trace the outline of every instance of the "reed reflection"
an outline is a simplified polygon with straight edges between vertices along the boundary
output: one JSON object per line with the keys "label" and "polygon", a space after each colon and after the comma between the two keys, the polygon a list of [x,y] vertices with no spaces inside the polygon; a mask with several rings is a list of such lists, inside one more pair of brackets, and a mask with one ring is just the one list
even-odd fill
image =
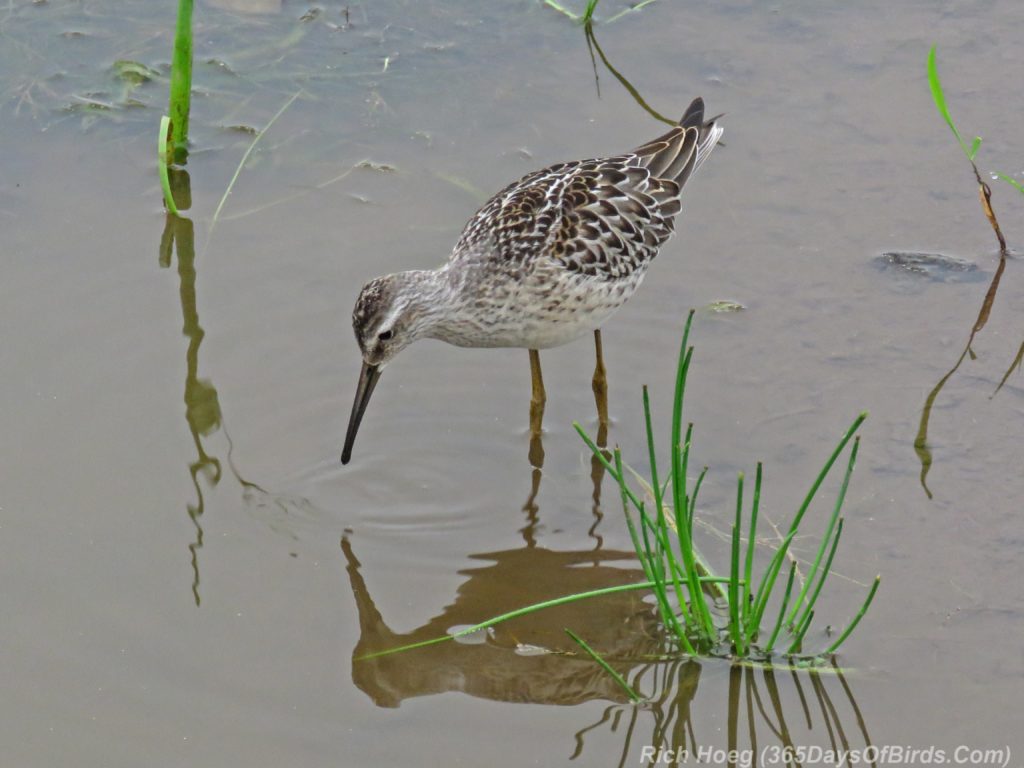
{"label": "reed reflection", "polygon": [[[217,391],[210,380],[199,377],[199,350],[205,333],[199,321],[196,297],[195,243],[193,222],[186,218],[167,213],[159,251],[159,266],[168,269],[176,255],[180,299],[183,321],[182,331],[188,340],[184,391],[185,417],[198,456],[189,465],[189,472],[196,495],[195,503],[186,503],[187,513],[195,528],[195,539],[189,546],[193,575],[192,592],[197,607],[201,601],[199,590],[200,579],[198,553],[203,545],[203,531],[201,520],[205,507],[203,488],[200,476],[211,486],[216,486],[223,474],[220,459],[209,454],[202,441],[221,428],[222,418]],[[190,205],[190,180],[187,171],[171,168],[172,191],[179,210],[186,210]]]}
{"label": "reed reflection", "polygon": [[[611,701],[596,721],[576,731],[571,759],[581,756],[590,742],[601,742],[590,749],[607,749],[608,734],[615,734],[617,766],[674,764],[678,755],[697,755],[699,750],[751,751],[756,756],[765,745],[793,758],[781,761],[796,766],[797,747],[813,746],[835,752],[873,745],[865,720],[848,681],[838,667],[815,670],[764,667],[664,657],[667,649],[654,607],[632,592],[559,607],[502,623],[468,643],[449,642],[367,659],[365,655],[443,636],[450,631],[523,606],[566,594],[642,580],[642,573],[617,565],[631,563],[634,553],[600,550],[559,552],[536,546],[469,556],[486,564],[460,571],[466,578],[453,600],[437,616],[410,632],[392,631],[377,608],[365,582],[349,536],[340,541],[359,618],[360,636],[351,656],[354,684],[381,707],[398,707],[405,699],[451,692],[496,701],[567,706],[598,700]],[[589,641],[646,701],[633,705],[619,686],[591,660],[579,655],[563,633],[568,626]],[[697,698],[702,681],[708,702],[727,703],[724,729],[720,717]]]}
{"label": "reed reflection", "polygon": [[[953,366],[939,380],[929,393],[923,406],[917,434],[914,441],[914,449],[921,464],[920,483],[929,499],[934,497],[927,484],[927,476],[934,460],[928,442],[928,433],[933,407],[940,393],[948,381],[958,370],[968,356],[973,362],[977,357],[972,347],[976,337],[985,327],[990,317],[1010,252],[991,203],[991,189],[982,179],[976,165],[972,162],[975,177],[979,187],[979,197],[983,211],[993,230],[999,246],[999,263],[984,298],[977,317],[971,329],[965,346]],[[1019,373],[1024,357],[1024,342],[1022,342],[1015,357],[991,396],[998,394],[1016,368]]]}
{"label": "reed reflection", "polygon": [[[585,752],[587,738],[593,739],[603,729],[621,735],[622,744],[615,765],[672,765],[701,761],[736,766],[757,766],[765,755],[779,758],[771,763],[799,766],[801,753],[808,757],[810,748],[837,754],[873,746],[861,709],[843,672],[837,667],[820,670],[777,669],[719,662],[672,660],[641,665],[635,669],[629,684],[650,697],[643,706],[611,704],[596,722],[575,733],[576,745],[571,760]],[[720,720],[705,707],[698,707],[698,689],[703,677],[703,689],[720,702],[722,686],[726,687],[725,744],[721,742]]]}

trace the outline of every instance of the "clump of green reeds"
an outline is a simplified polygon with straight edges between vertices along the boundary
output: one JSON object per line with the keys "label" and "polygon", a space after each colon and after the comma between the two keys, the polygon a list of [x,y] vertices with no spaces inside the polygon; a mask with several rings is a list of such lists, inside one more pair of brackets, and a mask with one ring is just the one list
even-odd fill
{"label": "clump of green reeds", "polygon": [[[574,427],[620,486],[629,532],[647,580],[574,594],[525,606],[452,633],[398,647],[375,650],[353,660],[363,661],[447,642],[518,617],[573,602],[626,591],[649,590],[655,594],[662,621],[680,650],[690,655],[739,658],[754,662],[771,662],[778,653],[801,666],[823,661],[840,647],[860,621],[873,600],[881,579],[876,578],[857,614],[828,647],[809,653],[802,646],[816,613],[816,605],[829,574],[844,524],[840,515],[860,443],[854,435],[867,416],[863,412],[851,423],[815,480],[758,581],[753,578],[762,480],[761,464],[757,468],[744,550],[744,476],[739,476],[735,520],[732,527],[730,570],[727,576],[716,575],[695,544],[693,530],[699,492],[707,471],[705,466],[691,488],[687,477],[694,425],[689,424],[682,439],[682,408],[693,348],[687,344],[694,314],[691,310],[684,331],[677,372],[672,428],[671,469],[664,485],[659,476],[647,390],[643,398],[651,468],[650,491],[654,501],[652,508],[629,487],[621,454],[616,448],[610,460],[577,423]],[[829,524],[807,573],[798,585],[796,560],[789,551],[806,512],[827,475],[852,440],[853,444]],[[569,636],[610,674],[631,698],[639,696],[602,657],[568,629]],[[785,561],[790,567],[776,612],[765,618]],[[639,526],[628,508],[631,504],[639,516]]]}
{"label": "clump of green reeds", "polygon": [[[804,652],[804,639],[816,614],[816,604],[829,573],[843,528],[840,514],[860,444],[854,435],[866,417],[864,412],[853,421],[818,475],[759,579],[755,579],[754,569],[763,467],[757,465],[748,522],[744,515],[745,478],[742,473],[738,477],[735,516],[731,531],[731,556],[728,576],[716,576],[694,542],[694,524],[699,493],[707,471],[705,466],[691,487],[688,475],[693,431],[692,422],[682,434],[683,401],[694,347],[687,345],[693,317],[692,310],[685,327],[678,363],[672,423],[669,477],[664,483],[659,473],[647,388],[642,392],[651,473],[649,485],[653,506],[629,487],[620,451],[616,448],[610,457],[575,423],[577,431],[619,484],[631,538],[658,605],[663,624],[684,653],[701,656],[725,656],[768,661],[777,650],[797,659],[812,659],[833,654],[852,632],[874,598],[881,578],[876,578],[856,616],[828,647],[811,653]],[[807,511],[824,480],[852,439],[852,445],[841,485],[828,525],[801,585],[797,586],[797,565],[789,550]],[[791,562],[776,614],[765,616],[786,559]]]}

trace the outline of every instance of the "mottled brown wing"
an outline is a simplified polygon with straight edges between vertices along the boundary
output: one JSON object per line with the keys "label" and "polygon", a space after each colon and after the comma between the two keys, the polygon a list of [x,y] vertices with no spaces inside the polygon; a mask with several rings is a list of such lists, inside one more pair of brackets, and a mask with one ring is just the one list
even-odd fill
{"label": "mottled brown wing", "polygon": [[495,254],[502,263],[519,263],[541,252],[545,247],[553,227],[560,216],[560,191],[568,175],[581,163],[575,162],[555,165],[532,173],[511,184],[496,194],[467,222],[452,255],[453,261],[476,253],[481,256]]}
{"label": "mottled brown wing", "polygon": [[492,268],[516,271],[531,260],[553,260],[570,271],[613,280],[646,266],[673,232],[675,217],[681,206],[679,196],[682,186],[713,149],[722,133],[714,118],[704,121],[704,101],[698,97],[690,104],[677,126],[626,155],[560,164],[527,175],[498,193],[467,223],[451,259],[489,258]]}
{"label": "mottled brown wing", "polygon": [[679,187],[674,181],[656,178],[636,154],[584,163],[568,179],[563,192],[560,221],[551,241],[549,255],[571,271],[611,280],[622,278],[647,265],[673,232],[674,218],[680,209]]}
{"label": "mottled brown wing", "polygon": [[561,164],[530,174],[493,197],[468,223],[453,255],[487,251],[509,266],[535,258],[551,258],[571,271],[612,280],[627,275],[653,258],[661,244],[672,234],[674,216],[680,210],[679,187],[674,181],[655,178],[640,155],[631,155]]}

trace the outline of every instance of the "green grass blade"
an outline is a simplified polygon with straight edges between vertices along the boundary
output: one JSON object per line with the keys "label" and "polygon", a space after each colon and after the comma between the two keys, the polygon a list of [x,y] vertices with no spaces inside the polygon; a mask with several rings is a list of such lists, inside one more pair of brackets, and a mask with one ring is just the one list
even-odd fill
{"label": "green grass blade", "polygon": [[[628,498],[625,485],[620,483],[620,493],[623,505],[623,510],[631,540],[642,568],[648,580],[654,580],[650,570],[650,566],[647,560],[634,523],[629,510]],[[619,475],[623,477],[621,453],[617,447],[614,451],[615,464]]]}
{"label": "green grass blade", "polygon": [[[680,610],[682,621],[677,617],[671,601],[668,596],[668,587],[666,577],[665,560],[663,556],[657,566],[652,566],[652,572],[656,585],[654,590],[660,605],[665,623],[681,641],[684,647],[688,646],[686,626],[693,622],[681,590],[681,578],[678,568],[672,560],[668,560],[668,570]],[[654,555],[649,553],[647,557],[653,561]]]}
{"label": "green grass blade", "polygon": [[994,175],[1001,180],[1008,183],[1023,195],[1024,193],[1024,185],[1020,182],[1005,174],[995,171]]}
{"label": "green grass blade", "polygon": [[[927,61],[927,69],[929,84],[934,101],[939,112],[951,130],[965,155],[973,162],[976,145],[973,151],[967,147],[951,117],[945,99],[936,64],[936,44],[930,49]],[[980,139],[976,139],[977,145],[980,145]]]}
{"label": "green grass blade", "polygon": [[654,435],[650,411],[648,387],[644,384],[642,388],[643,406],[651,475],[651,484],[656,506],[659,516],[663,514],[663,499],[658,474]]}
{"label": "green grass blade", "polygon": [[[727,601],[727,589],[719,585],[728,583],[728,578],[714,578],[714,571],[698,549],[694,548],[694,559],[702,575],[701,582],[710,584],[715,590],[719,599]],[[690,497],[690,508],[688,520],[690,528],[689,535],[692,543],[692,525],[700,490],[709,468],[704,466],[694,486],[693,493]]]}
{"label": "green grass blade", "polygon": [[748,640],[752,640],[759,628],[751,625],[750,619],[752,614],[751,593],[753,562],[756,543],[756,535],[762,480],[762,462],[757,462],[751,518],[744,570],[744,587],[742,595],[742,607],[746,630],[748,634]]}
{"label": "green grass blade", "polygon": [[583,24],[590,24],[592,21],[594,11],[600,0],[588,0],[587,6],[586,6],[581,20]]}
{"label": "green grass blade", "polygon": [[579,22],[581,17],[566,8],[554,0],[543,0],[544,4],[553,9],[566,16],[574,21]]}
{"label": "green grass blade", "polygon": [[813,609],[808,615],[806,621],[802,626],[798,627],[794,634],[792,642],[787,650],[787,655],[792,655],[800,652],[805,632],[809,626],[814,614]]}
{"label": "green grass blade", "polygon": [[[679,525],[679,510],[684,503],[682,489],[684,484],[678,476],[678,470],[674,470],[673,483],[674,502],[677,515],[677,528],[683,572],[686,578],[690,601],[691,613],[694,619],[694,624],[703,640],[708,643],[712,642],[715,636],[714,624],[698,579],[699,574],[693,544],[686,524]],[[677,443],[673,448],[673,466],[677,469],[680,465],[680,447]]]}
{"label": "green grass blade", "polygon": [[657,0],[640,0],[642,1],[623,10],[609,18],[604,23],[609,24],[616,21],[626,15],[638,11],[644,7],[656,1]]}
{"label": "green grass blade", "polygon": [[676,446],[680,441],[681,433],[683,398],[684,397],[687,368],[686,364],[688,359],[687,346],[691,327],[694,316],[696,310],[691,309],[686,322],[680,347],[679,360],[677,367],[677,375],[673,405],[673,413],[671,437],[672,445]]}
{"label": "green grass blade", "polygon": [[[619,486],[630,537],[658,606],[664,629],[675,636],[680,648],[691,655],[728,653],[727,642],[737,658],[746,659],[754,652],[771,655],[784,626],[788,623],[789,651],[803,664],[813,658],[800,653],[824,585],[829,576],[845,523],[840,516],[859,451],[860,439],[856,434],[868,414],[860,413],[849,426],[815,478],[763,574],[755,593],[753,580],[764,466],[758,462],[745,553],[743,549],[745,476],[738,476],[735,516],[732,526],[729,576],[716,577],[698,549],[693,535],[698,497],[708,469],[705,465],[690,493],[687,473],[694,426],[691,422],[681,440],[683,407],[689,367],[695,349],[688,344],[694,313],[689,312],[678,357],[672,420],[671,473],[663,480],[659,471],[649,390],[643,387],[643,412],[651,470],[649,481],[631,469],[642,488],[639,495],[629,488],[620,450],[614,449],[614,464],[577,423],[573,424],[577,432]],[[833,510],[805,583],[794,590],[798,567],[790,551],[803,519],[823,483],[852,439],[853,444]],[[761,623],[785,560],[793,560],[768,642],[764,647],[754,642],[761,636]],[[833,652],[850,633],[870,605],[877,588],[877,581],[853,621],[827,653]],[[656,513],[653,517],[641,497],[651,494]],[[635,524],[630,505],[638,511],[639,523]],[[668,528],[676,528],[676,538],[670,535]]]}
{"label": "green grass blade", "polygon": [[796,569],[796,562],[790,564],[791,565],[786,587],[777,619],[769,639],[764,648],[765,655],[771,653],[783,623],[784,616],[790,599],[791,598]]}
{"label": "green grass blade", "polygon": [[756,630],[759,626],[783,561],[791,543],[796,534],[796,530],[792,530],[786,536],[767,567],[760,583],[754,605],[755,605],[751,620],[750,632]]}
{"label": "green grass blade", "polygon": [[844,434],[840,441],[819,473],[790,525],[789,533],[793,533],[797,530],[804,515],[825,478],[848,443],[868,415],[867,412],[861,412]]}
{"label": "green grass blade", "polygon": [[165,203],[167,209],[171,214],[178,215],[178,211],[171,191],[167,163],[167,149],[170,120],[167,116],[162,116],[159,127],[158,150],[158,172]]}
{"label": "green grass blade", "polygon": [[[797,614],[804,605],[804,600],[816,575],[826,548],[832,538],[848,488],[850,479],[854,468],[859,447],[859,435],[854,441],[853,446],[834,509],[825,533],[822,538],[815,558],[796,600],[786,621],[791,627]],[[805,615],[810,608],[810,604],[804,610]],[[803,620],[795,622],[798,624]]]}
{"label": "green grass blade", "polygon": [[975,160],[977,153],[980,148],[982,141],[981,137],[976,136],[973,141],[968,155],[969,159],[973,162]]}
{"label": "green grass blade", "polygon": [[[667,561],[669,570],[674,572],[671,566],[674,559],[668,537],[664,510],[660,495],[660,486],[657,479],[657,469],[656,452],[654,446],[654,434],[651,422],[648,392],[645,384],[642,388],[642,398],[645,421],[645,428],[651,465],[653,492],[656,504],[656,515],[654,520],[655,548],[654,556],[664,570]],[[681,603],[683,602],[677,578],[675,584]]]}
{"label": "green grass blade", "polygon": [[677,507],[677,524],[681,526],[684,520],[692,542],[693,520],[693,506],[690,501],[687,485],[688,481],[688,475],[689,455],[692,444],[693,423],[688,423],[686,435],[680,453],[680,464],[673,474],[673,482],[680,482],[682,508]]}
{"label": "green grass blade", "polygon": [[[708,467],[704,466],[695,484],[693,492],[690,498],[690,505],[689,518],[692,519],[695,512],[698,495],[704,479],[708,471]],[[692,522],[691,524],[691,537],[692,535]]]}
{"label": "green grass blade", "polygon": [[[686,514],[686,459],[681,460],[684,468],[681,472],[676,470],[676,456],[679,451],[672,451],[673,460],[672,485],[672,493],[675,498],[673,508],[676,520],[676,541],[679,547],[680,558],[683,562],[682,572],[688,573],[686,562],[692,561],[693,543],[692,538],[687,538],[679,535],[683,525],[687,525]],[[692,623],[692,614],[686,609],[687,622]],[[677,483],[682,491],[680,495],[675,492]],[[684,548],[689,556],[683,554]],[[688,574],[686,582],[689,583]],[[647,439],[651,439],[650,434]]]}
{"label": "green grass blade", "polygon": [[729,610],[729,629],[737,655],[745,657],[745,645],[746,633],[741,630],[740,579],[740,541],[742,530],[743,489],[744,477],[742,472],[738,476],[735,521],[732,527],[730,569],[730,578],[728,586]]}
{"label": "green grass blade", "polygon": [[[695,650],[687,637],[685,627],[681,625],[675,617],[665,591],[656,580],[652,564],[637,533],[636,528],[629,513],[625,483],[620,483],[620,488],[624,513],[626,517],[627,525],[634,548],[648,581],[652,583],[663,622],[667,627],[671,627],[685,652],[691,655],[697,655]],[[616,448],[614,452],[615,464],[618,476],[624,478],[623,468],[620,449]],[[677,594],[681,602],[681,594],[678,578],[673,573]],[[684,612],[684,623],[688,622],[687,614]],[[682,607],[685,612],[686,605],[682,602]]]}
{"label": "green grass blade", "polygon": [[762,579],[755,602],[755,611],[748,631],[753,631],[759,626],[782,561],[798,529],[803,517],[822,483],[843,450],[867,416],[867,412],[861,412],[843,435],[840,441],[816,478],[804,500],[793,519],[786,537],[770,563],[765,575]]}
{"label": "green grass blade", "polygon": [[211,237],[222,210],[246,162],[258,143],[274,124],[299,96],[303,92],[300,87],[282,106],[262,129],[256,135],[243,155],[214,213],[207,237],[207,241]]}
{"label": "green grass blade", "polygon": [[[654,591],[666,626],[670,628],[677,637],[684,638],[687,634],[675,614],[668,596],[665,581],[665,561],[658,550],[652,551],[648,531],[652,526],[646,514],[645,504],[641,503],[639,510],[641,522],[641,532],[645,555],[650,565],[650,571],[654,581]],[[658,533],[655,529],[653,532],[657,540]]]}
{"label": "green grass blade", "polygon": [[626,681],[623,676],[610,666],[606,660],[604,659],[576,634],[566,627],[564,630],[569,637],[575,642],[595,661],[612,677],[634,702],[639,702],[641,698]]}
{"label": "green grass blade", "polygon": [[876,592],[880,584],[881,576],[878,575],[858,613],[834,643],[826,649],[825,654],[828,655],[833,654],[848,637],[852,632],[866,612],[874,598]]}
{"label": "green grass blade", "polygon": [[[657,510],[657,522],[652,531],[655,537],[656,546],[652,552],[648,535],[649,522],[643,512],[643,506],[641,502],[641,530],[643,538],[644,555],[651,565],[651,574],[659,583],[658,600],[664,603],[663,615],[668,625],[672,626],[678,636],[685,638],[685,630],[675,617],[667,598],[667,590],[664,586],[666,558],[673,585],[682,616],[684,625],[690,623],[689,611],[682,591],[678,569],[673,557],[664,524],[664,508],[657,476],[656,456],[647,387],[643,386],[643,403],[653,483],[653,489]],[[617,452],[617,462],[616,469],[619,477],[625,478],[621,463],[621,457]]]}
{"label": "green grass blade", "polygon": [[511,619],[556,606],[611,594],[653,588],[655,582],[647,581],[592,590],[536,603],[496,616],[454,633],[398,647],[371,653],[355,658],[354,661],[366,660],[437,644],[471,634]]}
{"label": "green grass blade", "polygon": [[[804,611],[795,624],[799,627],[809,624],[809,616],[814,610],[814,606],[824,584],[831,570],[831,566],[841,535],[843,527],[843,518],[840,518],[832,542],[827,559],[809,599]],[[806,627],[800,634],[806,633]]]}
{"label": "green grass blade", "polygon": [[641,502],[626,484],[624,475],[617,471],[615,467],[608,461],[603,452],[586,433],[578,422],[573,422],[573,426],[585,443],[590,449],[595,457],[599,460],[612,477],[620,486],[636,509],[639,510]]}

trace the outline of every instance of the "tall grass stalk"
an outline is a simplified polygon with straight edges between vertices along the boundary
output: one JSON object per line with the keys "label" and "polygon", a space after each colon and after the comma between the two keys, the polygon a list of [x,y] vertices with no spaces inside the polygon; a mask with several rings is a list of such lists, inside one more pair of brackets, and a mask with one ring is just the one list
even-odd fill
{"label": "tall grass stalk", "polygon": [[[976,157],[982,143],[981,137],[977,136],[973,139],[971,146],[967,146],[951,116],[947,105],[941,81],[938,74],[936,59],[937,46],[933,45],[929,51],[927,62],[927,75],[932,96],[938,111],[947,124],[970,163],[979,187],[979,197],[984,212],[999,242],[1001,261],[1006,259],[1008,248],[991,203],[991,191],[987,183],[983,180],[976,163]],[[995,177],[1008,183],[1024,195],[1024,186],[1006,174],[994,171]]]}
{"label": "tall grass stalk", "polygon": [[963,139],[950,114],[944,95],[936,64],[936,44],[930,49],[927,61],[927,70],[929,85],[936,107],[951,130],[965,155],[973,163],[982,142],[981,137],[976,136],[969,148]]}
{"label": "tall grass stalk", "polygon": [[172,66],[169,106],[171,129],[171,144],[174,162],[183,163],[187,158],[193,55],[192,18],[193,0],[179,0]]}

